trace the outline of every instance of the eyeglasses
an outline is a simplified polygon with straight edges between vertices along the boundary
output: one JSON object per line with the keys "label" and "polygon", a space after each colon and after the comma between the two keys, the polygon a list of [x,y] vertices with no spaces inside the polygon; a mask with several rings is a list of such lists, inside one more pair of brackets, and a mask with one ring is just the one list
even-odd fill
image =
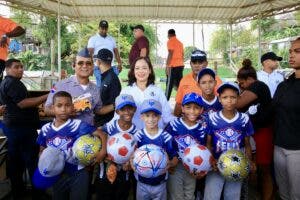
{"label": "eyeglasses", "polygon": [[83,62],[85,61],[79,61],[78,60],[77,65],[81,66],[85,65],[90,66],[92,65],[92,62],[90,61]]}

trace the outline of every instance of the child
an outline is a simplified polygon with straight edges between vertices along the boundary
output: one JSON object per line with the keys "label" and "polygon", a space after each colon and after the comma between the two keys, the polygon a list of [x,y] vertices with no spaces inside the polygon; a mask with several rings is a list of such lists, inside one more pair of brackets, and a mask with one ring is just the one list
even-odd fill
{"label": "child", "polygon": [[222,109],[222,106],[219,101],[217,97],[214,92],[215,90],[216,83],[217,83],[215,79],[216,76],[213,70],[208,68],[203,68],[198,74],[198,83],[200,88],[202,92],[203,108],[204,106],[203,114],[208,114],[212,112],[219,111]]}
{"label": "child", "polygon": [[[219,94],[219,100],[223,107],[222,111],[210,113],[208,117],[208,121],[210,128],[207,138],[207,147],[211,150],[216,160],[224,152],[230,149],[236,149],[245,150],[246,155],[252,162],[251,155],[251,148],[249,140],[249,136],[253,134],[254,132],[253,128],[248,116],[244,113],[240,113],[236,110],[237,100],[239,93],[239,87],[234,83],[225,83],[220,86],[217,91]],[[209,172],[206,178],[204,197],[205,200],[209,200],[220,199],[223,187],[224,187],[224,200],[240,200],[242,181],[227,181],[217,171],[216,165],[214,165],[214,171]],[[255,164],[251,162],[251,171],[255,170]]]}
{"label": "child", "polygon": [[[144,100],[141,106],[141,117],[146,127],[138,131],[134,136],[137,142],[137,147],[147,144],[154,144],[163,148],[168,154],[170,160],[168,164],[169,167],[175,167],[178,161],[176,156],[176,152],[172,146],[172,136],[158,127],[158,123],[160,119],[162,113],[162,108],[161,104],[157,101],[152,99],[147,99],[149,100]],[[152,199],[167,200],[166,181],[168,174],[166,173],[154,178],[145,178],[139,175],[135,174],[137,181],[137,186],[136,199],[138,200],[147,199],[151,200]]]}
{"label": "child", "polygon": [[70,119],[70,117],[74,112],[74,108],[71,95],[64,91],[59,91],[53,97],[53,102],[52,109],[55,115],[55,119],[51,122],[43,126],[36,142],[40,145],[40,149],[41,153],[46,147],[54,147],[59,149],[65,153],[66,159],[63,175],[53,186],[53,199],[88,199],[89,180],[90,181],[88,172],[85,167],[77,163],[72,152],[72,146],[76,139],[83,135],[90,134],[96,135],[100,137],[102,141],[103,147],[97,154],[96,158],[96,162],[100,162],[104,157],[106,153],[106,138],[104,135],[97,131],[97,128],[77,119]]}
{"label": "child", "polygon": [[[106,200],[127,200],[128,198],[130,187],[131,186],[129,178],[130,173],[129,172],[130,167],[129,162],[126,164],[117,166],[117,175],[116,180],[112,183],[109,181],[106,173],[108,165],[115,164],[108,161],[109,162],[104,162],[100,163],[99,176],[97,176],[95,184],[97,189],[96,192],[97,199]],[[132,122],[132,120],[136,110],[136,105],[132,96],[127,94],[121,94],[115,99],[116,112],[119,116],[119,119],[114,119],[107,123],[101,128],[108,136],[112,136],[116,134],[121,132],[125,132],[134,135],[137,131],[136,127]]]}
{"label": "child", "polygon": [[[189,93],[184,96],[182,103],[182,117],[178,118],[173,121],[169,123],[165,130],[173,136],[175,141],[179,156],[182,157],[184,149],[190,145],[197,144],[206,145],[206,138],[207,126],[204,118],[198,119],[203,110],[203,102],[201,97],[195,93]],[[183,166],[181,162],[179,162],[173,174],[170,174],[168,182],[168,198],[172,200],[176,200],[181,199],[189,200],[196,199],[194,195],[196,184],[196,178],[202,178],[204,174],[190,174]]]}

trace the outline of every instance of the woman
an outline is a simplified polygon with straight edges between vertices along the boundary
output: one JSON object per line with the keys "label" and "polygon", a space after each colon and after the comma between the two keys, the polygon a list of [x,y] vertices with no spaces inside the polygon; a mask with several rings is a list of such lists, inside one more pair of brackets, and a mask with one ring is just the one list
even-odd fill
{"label": "woman", "polygon": [[149,59],[150,58],[140,57],[135,60],[133,65],[130,69],[128,73],[128,85],[126,88],[122,89],[121,94],[128,94],[133,96],[136,104],[137,105],[137,109],[133,118],[133,123],[140,129],[144,128],[144,123],[140,117],[140,107],[142,103],[145,99],[154,99],[160,102],[162,106],[162,114],[161,118],[159,122],[159,128],[164,128],[167,123],[171,121],[174,117],[171,112],[171,108],[169,104],[163,91],[158,87],[154,85],[155,80],[155,76],[154,72],[153,67]]}
{"label": "woman", "polygon": [[239,83],[240,87],[243,91],[240,96],[238,100],[238,108],[247,113],[248,113],[254,127],[255,133],[253,137],[255,141],[256,145],[256,163],[258,167],[262,174],[259,182],[262,183],[262,188],[261,192],[263,200],[271,199],[273,194],[273,183],[271,173],[271,165],[273,158],[273,150],[271,122],[270,117],[267,117],[269,111],[271,107],[271,96],[270,91],[267,85],[262,82],[257,80],[256,70],[252,67],[252,63],[249,59],[245,59],[242,64],[243,66],[238,72],[237,79]]}

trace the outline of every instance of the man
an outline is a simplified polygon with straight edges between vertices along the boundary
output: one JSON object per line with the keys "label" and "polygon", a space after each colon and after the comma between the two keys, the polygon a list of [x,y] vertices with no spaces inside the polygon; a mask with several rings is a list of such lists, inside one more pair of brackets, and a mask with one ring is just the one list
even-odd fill
{"label": "man", "polygon": [[182,78],[183,71],[184,65],[184,53],[183,44],[177,39],[176,34],[174,29],[170,29],[169,31],[168,29],[168,37],[169,39],[167,43],[168,53],[168,55],[166,63],[166,74],[167,78],[166,89],[166,96],[168,101],[171,95],[173,86],[175,85],[176,89],[178,88],[180,81]]}
{"label": "man", "polygon": [[[3,120],[4,126],[5,124],[4,133],[8,140],[8,164],[7,168],[8,176],[11,181],[12,194],[14,199],[22,198],[24,194],[25,184],[23,181],[23,173],[27,168],[31,179],[37,164],[39,148],[36,141],[38,135],[37,130],[39,127],[39,115],[37,106],[44,102],[48,95],[44,95],[39,97],[30,98],[27,90],[25,86],[21,81],[24,70],[22,63],[16,59],[8,59],[5,63],[5,68],[7,76],[5,78],[1,83],[0,88],[0,98],[1,104],[5,105],[5,110]],[[32,194],[36,197],[36,193]]]}
{"label": "man", "polygon": [[257,79],[267,84],[270,90],[271,94],[272,98],[273,97],[278,85],[284,80],[284,76],[277,71],[276,69],[278,68],[279,62],[280,61],[282,61],[282,57],[277,56],[274,52],[267,52],[261,56],[261,63],[263,66],[263,70],[257,72]]}
{"label": "man", "polygon": [[3,77],[3,73],[5,66],[5,60],[7,59],[8,53],[9,42],[10,42],[9,38],[16,37],[23,35],[25,32],[25,30],[20,26],[11,20],[0,16],[0,60],[0,82],[2,81]]}
{"label": "man", "polygon": [[[202,69],[207,67],[208,63],[207,60],[207,56],[205,52],[200,50],[196,50],[192,52],[190,64],[192,69],[192,72],[184,76],[180,82],[178,90],[176,96],[175,100],[176,102],[174,110],[174,115],[178,117],[181,116],[181,108],[182,100],[185,95],[189,93],[194,92],[200,95],[202,94],[202,92],[198,84],[198,82],[197,78],[198,74]],[[215,92],[218,87],[222,82],[219,76],[214,77],[216,78],[217,84],[215,88]]]}
{"label": "man", "polygon": [[144,27],[141,25],[137,25],[133,27],[130,28],[133,30],[135,41],[132,46],[129,55],[129,62],[130,66],[133,66],[134,61],[139,57],[148,57],[149,55],[149,42],[147,38],[144,34]]}
{"label": "man", "polygon": [[111,51],[107,49],[101,49],[98,53],[96,57],[97,61],[96,60],[96,64],[99,68],[101,72],[101,80],[100,91],[101,95],[100,95],[103,105],[99,113],[95,115],[95,124],[98,126],[102,126],[106,123],[110,121],[114,116],[115,104],[114,104],[116,97],[120,94],[121,90],[121,84],[118,77],[116,75],[111,67],[111,63],[112,61],[113,55]]}
{"label": "man", "polygon": [[[93,36],[89,39],[87,47],[90,53],[91,57],[96,56],[99,50],[106,48],[112,52],[113,52],[114,56],[114,57],[117,61],[118,65],[116,67],[114,64],[113,69],[114,71],[117,75],[121,72],[122,68],[122,64],[118,49],[116,43],[115,39],[112,36],[108,35],[108,22],[105,20],[101,20],[99,24],[99,30],[97,34]],[[94,65],[94,75],[96,78],[96,82],[98,87],[100,87],[101,83],[101,73],[98,67]]]}

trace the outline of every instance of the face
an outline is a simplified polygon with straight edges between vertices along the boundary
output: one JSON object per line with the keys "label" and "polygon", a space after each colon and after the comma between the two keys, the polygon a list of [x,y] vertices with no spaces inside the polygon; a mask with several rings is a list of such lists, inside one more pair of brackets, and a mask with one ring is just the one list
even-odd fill
{"label": "face", "polygon": [[300,69],[300,40],[297,40],[293,42],[292,41],[291,46],[289,50],[289,63],[292,69],[293,68],[297,70]]}
{"label": "face", "polygon": [[56,97],[53,106],[52,104],[52,108],[54,112],[55,116],[57,120],[65,121],[69,118],[72,113],[74,109],[74,107],[71,99],[67,97]]}
{"label": "face", "polygon": [[24,69],[23,65],[21,64],[23,63],[17,62],[13,62],[11,65],[11,67],[7,68],[6,69],[7,74],[16,78],[21,79],[23,75]]}
{"label": "face", "polygon": [[142,60],[138,60],[135,65],[134,70],[134,74],[137,81],[138,82],[147,82],[148,80],[149,74],[150,76],[151,71],[148,64],[145,60],[141,59]]}
{"label": "face", "polygon": [[158,127],[158,123],[160,119],[160,115],[152,111],[150,111],[145,113],[144,112],[141,116],[141,119],[144,121],[145,125],[148,129],[154,129]]}
{"label": "face", "polygon": [[198,105],[194,103],[190,103],[188,104],[187,104],[183,106],[182,107],[182,112],[184,115],[184,119],[190,122],[196,122],[200,114],[202,113],[203,109],[203,108]]}
{"label": "face", "polygon": [[224,110],[231,111],[235,110],[236,108],[237,101],[238,95],[236,91],[232,89],[228,88],[229,89],[224,89],[222,93],[219,96],[219,100],[222,105]]}
{"label": "face", "polygon": [[106,37],[107,36],[108,28],[109,27],[99,27],[99,33],[102,37]]}
{"label": "face", "polygon": [[207,74],[203,75],[199,81],[199,85],[202,92],[203,93],[207,95],[210,95],[214,93],[214,89],[216,85],[216,82],[213,77]]}
{"label": "face", "polygon": [[142,36],[144,32],[140,29],[134,29],[133,32],[134,38],[136,39]]}
{"label": "face", "polygon": [[248,78],[246,79],[238,79],[238,83],[240,88],[243,90],[247,89],[254,81],[252,79]]}
{"label": "face", "polygon": [[93,63],[91,59],[92,58],[87,58],[78,56],[76,57],[75,70],[75,74],[80,77],[83,78],[88,78],[91,74],[92,76],[93,70]]}
{"label": "face", "polygon": [[208,63],[206,62],[208,61],[201,61],[203,62],[199,61],[193,61],[195,62],[190,62],[191,67],[194,74],[197,75],[202,69],[206,67]]}
{"label": "face", "polygon": [[119,119],[126,122],[131,122],[133,117],[136,110],[136,108],[132,106],[127,105],[116,111],[120,118]]}
{"label": "face", "polygon": [[263,63],[264,67],[270,68],[270,69],[274,70],[278,68],[279,64],[280,63],[276,60],[275,60],[268,59],[267,61],[266,59]]}

